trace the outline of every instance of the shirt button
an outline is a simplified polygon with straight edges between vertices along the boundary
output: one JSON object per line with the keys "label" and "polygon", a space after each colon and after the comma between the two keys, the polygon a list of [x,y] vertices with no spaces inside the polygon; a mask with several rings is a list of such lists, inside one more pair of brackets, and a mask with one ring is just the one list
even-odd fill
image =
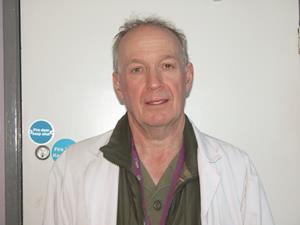
{"label": "shirt button", "polygon": [[160,200],[155,200],[153,204],[153,208],[158,211],[162,208],[162,204]]}

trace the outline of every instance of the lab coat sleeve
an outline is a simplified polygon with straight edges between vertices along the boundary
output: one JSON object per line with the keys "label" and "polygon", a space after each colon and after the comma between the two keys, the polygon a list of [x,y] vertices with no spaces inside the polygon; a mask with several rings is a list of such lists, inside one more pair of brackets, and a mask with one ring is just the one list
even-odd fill
{"label": "lab coat sleeve", "polygon": [[68,153],[66,152],[60,156],[60,157],[54,164],[52,169],[50,173],[46,201],[44,211],[43,221],[43,225],[79,225],[83,224],[87,225],[89,224],[85,209],[86,209],[85,204],[83,197],[80,179],[80,175],[76,169],[76,164],[69,162]]}
{"label": "lab coat sleeve", "polygon": [[242,204],[241,208],[243,217],[243,225],[274,225],[274,223],[270,208],[268,202],[265,191],[253,163],[247,155],[246,160],[247,169],[245,177],[244,190],[242,201]]}
{"label": "lab coat sleeve", "polygon": [[65,201],[67,200],[63,198],[69,198],[65,194],[64,185],[65,165],[65,157],[62,155],[59,161],[55,162],[52,168],[49,176],[47,193],[45,206],[44,210],[43,221],[43,225],[71,225],[71,219],[66,209]]}

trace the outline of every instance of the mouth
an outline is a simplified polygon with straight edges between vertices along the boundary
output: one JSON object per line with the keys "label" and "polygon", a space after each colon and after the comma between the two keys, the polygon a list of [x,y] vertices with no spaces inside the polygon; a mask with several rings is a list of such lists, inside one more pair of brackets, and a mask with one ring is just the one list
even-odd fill
{"label": "mouth", "polygon": [[146,105],[155,106],[157,105],[161,105],[166,103],[170,100],[166,99],[160,99],[156,100],[151,100],[146,102]]}

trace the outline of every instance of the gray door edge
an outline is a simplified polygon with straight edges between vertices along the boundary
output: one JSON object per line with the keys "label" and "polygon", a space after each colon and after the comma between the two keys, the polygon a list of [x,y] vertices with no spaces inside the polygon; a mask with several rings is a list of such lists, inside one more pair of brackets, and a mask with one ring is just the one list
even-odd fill
{"label": "gray door edge", "polygon": [[5,142],[5,199],[6,221],[6,225],[20,225],[23,223],[22,218],[22,141],[21,105],[21,59],[20,30],[20,0],[3,0],[3,28],[4,50],[4,121],[5,128],[4,132]]}

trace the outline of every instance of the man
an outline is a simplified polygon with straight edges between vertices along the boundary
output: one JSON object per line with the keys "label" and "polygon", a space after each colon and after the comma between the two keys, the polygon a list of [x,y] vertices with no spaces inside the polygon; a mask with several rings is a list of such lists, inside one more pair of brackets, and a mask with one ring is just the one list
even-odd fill
{"label": "man", "polygon": [[113,49],[113,83],[116,94],[120,102],[125,105],[127,112],[120,120],[113,131],[101,135],[84,141],[73,146],[54,164],[50,177],[44,220],[44,225],[156,225],[160,224],[179,225],[272,225],[273,221],[263,189],[253,165],[247,155],[231,145],[201,133],[190,121],[184,113],[185,100],[191,91],[193,79],[193,65],[189,62],[186,39],[183,33],[168,23],[156,18],[149,18],[142,20],[131,20],[124,24],[115,38]]}

